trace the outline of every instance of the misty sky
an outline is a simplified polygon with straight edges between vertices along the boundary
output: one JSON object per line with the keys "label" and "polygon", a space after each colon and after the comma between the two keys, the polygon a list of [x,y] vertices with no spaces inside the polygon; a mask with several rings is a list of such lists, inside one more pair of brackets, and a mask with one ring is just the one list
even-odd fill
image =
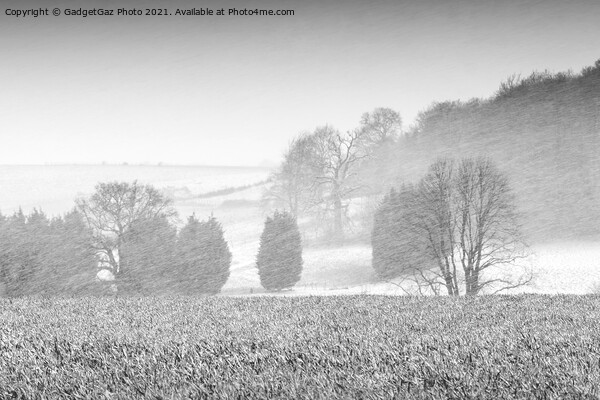
{"label": "misty sky", "polygon": [[[217,165],[256,165],[265,159],[277,162],[292,136],[328,122],[343,131],[356,127],[362,113],[381,106],[399,110],[407,127],[419,112],[435,101],[488,97],[498,88],[499,82],[514,73],[526,75],[535,70],[558,71],[572,69],[576,72],[600,58],[600,0],[552,1],[496,1],[488,0],[454,1],[391,0],[364,2],[338,0],[326,1],[104,1],[55,1],[3,1],[0,10],[0,164],[89,163],[151,163]],[[167,7],[172,13],[178,7],[293,9],[296,16],[280,17],[145,17],[47,17],[19,19],[5,15],[5,8],[53,7],[118,8],[126,4],[136,8]]]}

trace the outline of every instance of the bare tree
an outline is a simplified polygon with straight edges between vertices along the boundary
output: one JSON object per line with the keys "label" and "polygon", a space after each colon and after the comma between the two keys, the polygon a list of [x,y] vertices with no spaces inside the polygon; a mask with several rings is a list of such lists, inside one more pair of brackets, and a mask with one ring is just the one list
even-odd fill
{"label": "bare tree", "polygon": [[344,236],[344,225],[350,223],[349,212],[349,199],[360,189],[366,187],[358,173],[368,168],[364,162],[374,154],[378,145],[386,141],[395,139],[401,127],[400,115],[391,109],[377,108],[371,113],[363,114],[359,128],[343,134],[329,125],[319,127],[311,134],[303,134],[294,139],[284,157],[283,163],[273,177],[273,186],[266,192],[264,200],[269,203],[273,202],[292,213],[297,219],[310,211],[317,220],[328,219],[333,216],[333,236],[336,241],[342,241]]}
{"label": "bare tree", "polygon": [[117,275],[122,275],[126,270],[126,256],[122,250],[132,226],[139,221],[150,220],[161,217],[172,219],[177,215],[172,206],[172,201],[164,196],[151,185],[141,185],[135,180],[133,183],[119,182],[99,183],[95,188],[95,193],[87,199],[78,199],[76,202],[78,210],[82,213],[88,225],[92,229],[95,247],[103,263],[109,267]]}
{"label": "bare tree", "polygon": [[459,252],[458,256],[465,278],[465,292],[469,295],[476,294],[488,286],[494,288],[498,291],[522,285],[530,281],[531,277],[520,277],[515,282],[501,278],[484,278],[483,273],[492,267],[504,265],[515,265],[518,260],[524,257],[524,243],[520,232],[514,200],[507,179],[489,159],[478,159],[465,159],[459,165],[456,183],[456,226]]}
{"label": "bare tree", "polygon": [[[452,204],[454,172],[454,162],[450,160],[440,160],[429,167],[428,173],[419,183],[417,195],[414,199],[417,212],[412,224],[420,235],[425,238],[429,255],[438,268],[434,274],[443,281],[449,295],[459,295],[459,288],[457,278],[457,270],[454,255],[456,246],[455,239],[455,223],[452,212]],[[427,278],[426,282],[435,282],[436,279]]]}
{"label": "bare tree", "polygon": [[[526,256],[526,246],[521,235],[514,199],[506,177],[488,159],[480,158],[475,159],[469,158],[458,163],[451,159],[441,159],[430,166],[429,170],[416,187],[412,196],[404,196],[405,202],[402,206],[402,224],[412,237],[413,244],[425,253],[416,255],[402,250],[405,246],[406,238],[401,239],[401,245],[397,246],[409,260],[404,264],[417,266],[405,272],[409,279],[421,287],[426,287],[435,293],[440,285],[445,286],[448,295],[458,295],[462,292],[468,295],[476,295],[486,289],[494,293],[528,284],[532,279],[532,274],[518,262]],[[503,270],[509,271],[504,276],[499,274]]]}
{"label": "bare tree", "polygon": [[347,212],[348,203],[346,202],[352,193],[359,189],[360,185],[352,179],[357,175],[357,167],[360,161],[369,155],[362,150],[361,141],[364,137],[364,131],[359,129],[342,134],[328,125],[317,128],[311,137],[313,141],[313,147],[316,156],[314,160],[318,163],[315,168],[319,171],[317,181],[325,190],[325,196],[326,204],[331,207],[333,214],[333,228],[334,236],[337,241],[342,241],[344,236],[343,227],[344,216]]}

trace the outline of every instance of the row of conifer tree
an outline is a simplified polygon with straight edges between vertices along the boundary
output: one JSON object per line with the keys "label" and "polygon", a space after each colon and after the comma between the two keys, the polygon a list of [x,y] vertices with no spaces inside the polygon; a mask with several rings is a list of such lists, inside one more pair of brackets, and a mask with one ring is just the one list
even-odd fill
{"label": "row of conifer tree", "polygon": [[[96,276],[102,267],[91,239],[92,233],[80,212],[74,210],[60,217],[49,219],[43,212],[35,210],[27,216],[20,210],[11,216],[0,215],[0,295],[9,297],[39,295],[46,296],[102,295],[115,292],[119,295],[154,295],[169,294],[198,295],[219,293],[229,278],[232,256],[221,225],[213,215],[203,222],[191,215],[185,225],[179,230],[165,218],[141,220],[132,225],[120,249],[120,271],[112,271],[115,281],[101,282]],[[296,219],[286,212],[276,212],[266,219],[256,263],[262,286],[268,290],[279,290],[292,287],[299,281],[302,269],[302,243]]]}

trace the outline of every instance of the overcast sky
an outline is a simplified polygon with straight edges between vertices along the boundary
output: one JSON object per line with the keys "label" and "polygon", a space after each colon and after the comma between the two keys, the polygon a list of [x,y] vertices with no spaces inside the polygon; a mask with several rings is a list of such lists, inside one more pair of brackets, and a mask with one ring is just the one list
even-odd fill
{"label": "overcast sky", "polygon": [[[390,0],[363,2],[343,0],[321,1],[107,1],[56,1],[3,1],[0,10],[0,164],[89,163],[150,163],[216,165],[256,165],[267,159],[277,162],[293,135],[327,123],[346,131],[356,126],[362,113],[379,106],[399,110],[407,126],[433,101],[489,97],[508,75],[548,69],[554,72],[571,69],[576,72],[600,58],[600,0],[549,1],[485,0],[452,1]],[[172,13],[178,7],[293,9],[296,15],[284,17],[231,16],[195,17],[60,17],[17,18],[4,15],[7,8],[49,7],[78,8],[84,4],[85,8],[166,7]]]}

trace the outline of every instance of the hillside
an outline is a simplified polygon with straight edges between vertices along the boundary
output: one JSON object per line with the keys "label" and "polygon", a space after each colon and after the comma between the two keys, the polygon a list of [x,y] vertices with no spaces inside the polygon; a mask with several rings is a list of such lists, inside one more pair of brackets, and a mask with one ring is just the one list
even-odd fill
{"label": "hillside", "polygon": [[508,174],[520,209],[524,214],[524,230],[532,241],[544,241],[551,239],[595,238],[600,232],[600,125],[600,59],[594,66],[586,68],[580,73],[535,73],[523,79],[513,77],[502,83],[497,93],[486,99],[436,103],[419,115],[418,121],[394,147],[380,154],[385,168],[379,167],[378,172],[387,171],[387,181],[396,184],[407,181],[415,181],[424,174],[428,165],[439,156],[489,156]]}

